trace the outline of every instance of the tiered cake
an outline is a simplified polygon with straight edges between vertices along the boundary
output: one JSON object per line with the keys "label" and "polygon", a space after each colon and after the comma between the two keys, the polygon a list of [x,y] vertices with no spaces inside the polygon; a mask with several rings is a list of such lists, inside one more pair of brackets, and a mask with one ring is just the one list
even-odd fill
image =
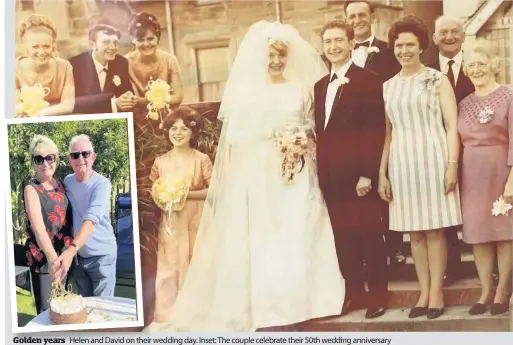
{"label": "tiered cake", "polygon": [[59,282],[53,286],[52,297],[50,304],[50,319],[52,323],[57,325],[68,324],[77,324],[86,323],[88,316],[83,297],[79,295],[66,291]]}

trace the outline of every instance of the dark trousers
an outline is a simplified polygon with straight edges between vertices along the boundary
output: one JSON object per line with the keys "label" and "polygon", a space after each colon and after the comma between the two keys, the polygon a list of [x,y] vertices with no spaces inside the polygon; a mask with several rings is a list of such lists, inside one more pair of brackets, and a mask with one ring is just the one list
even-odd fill
{"label": "dark trousers", "polygon": [[401,246],[403,242],[403,232],[393,231],[386,229],[385,232],[385,238],[387,246],[388,254],[391,257],[395,256],[395,254],[399,251]]}
{"label": "dark trousers", "polygon": [[31,280],[33,285],[33,289],[37,315],[44,311],[50,308],[50,300],[52,288],[52,280],[49,273],[38,273],[31,267],[30,271],[31,275]]}
{"label": "dark trousers", "polygon": [[[382,307],[387,305],[388,280],[387,273],[387,251],[382,232],[366,229],[353,229],[345,229],[335,230],[335,242],[339,265],[342,274],[346,282],[346,299],[350,299],[368,308],[377,307]],[[367,282],[369,293],[365,293],[365,282]],[[365,262],[365,266],[361,263]]]}
{"label": "dark trousers", "polygon": [[461,265],[461,253],[460,242],[458,238],[458,230],[461,230],[461,226],[456,226],[454,227],[446,228],[445,231],[447,242],[448,251],[447,256],[447,262],[446,275],[456,277],[458,278],[461,273],[460,271]]}
{"label": "dark trousers", "polygon": [[383,202],[380,209],[384,235],[387,248],[387,253],[392,259],[396,254],[396,253],[400,251],[403,240],[403,233],[401,232],[393,231],[389,230],[389,204],[384,202]]}

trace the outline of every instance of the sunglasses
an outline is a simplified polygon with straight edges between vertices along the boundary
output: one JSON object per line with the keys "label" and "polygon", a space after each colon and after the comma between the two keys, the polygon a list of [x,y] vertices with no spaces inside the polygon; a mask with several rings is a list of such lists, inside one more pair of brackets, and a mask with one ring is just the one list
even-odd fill
{"label": "sunglasses", "polygon": [[49,164],[51,164],[55,162],[56,160],[56,155],[54,154],[49,154],[45,156],[40,155],[32,156],[32,161],[37,165],[42,165],[45,161]]}
{"label": "sunglasses", "polygon": [[78,159],[81,154],[84,159],[86,159],[93,153],[90,151],[84,151],[80,152],[72,152],[68,155],[74,160]]}

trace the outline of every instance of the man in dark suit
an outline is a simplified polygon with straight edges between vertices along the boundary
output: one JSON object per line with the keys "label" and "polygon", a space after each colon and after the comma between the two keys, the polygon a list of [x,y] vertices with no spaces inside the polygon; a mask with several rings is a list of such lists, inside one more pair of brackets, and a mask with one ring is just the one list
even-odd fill
{"label": "man in dark suit", "polygon": [[[352,310],[367,308],[366,318],[374,318],[383,315],[387,306],[387,292],[388,288],[386,250],[380,212],[381,201],[375,188],[377,184],[381,154],[384,142],[385,130],[385,113],[381,78],[378,75],[366,69],[361,68],[352,63],[350,55],[354,44],[354,31],[351,25],[342,21],[333,21],[323,26],[322,35],[324,53],[331,63],[331,72],[316,83],[314,90],[319,184],[326,201],[333,229],[340,270],[346,282],[346,300],[341,314],[346,314]],[[365,282],[367,282],[369,292],[365,292]]]}
{"label": "man in dark suit", "polygon": [[138,101],[133,93],[128,67],[128,61],[117,53],[121,34],[116,28],[102,23],[93,27],[89,33],[89,39],[92,47],[92,51],[82,53],[69,60],[73,68],[75,87],[75,100],[74,113],[89,114],[131,111]]}
{"label": "man in dark suit", "polygon": [[[351,57],[353,62],[360,67],[369,69],[379,75],[384,83],[399,72],[401,67],[394,55],[393,50],[389,48],[387,43],[376,38],[372,33],[372,24],[375,20],[375,7],[368,1],[357,0],[353,1],[346,1],[344,6],[347,22],[352,25],[355,33],[355,46],[352,52]],[[389,219],[388,215],[389,207],[388,203],[382,203],[382,219],[385,230],[385,236],[391,263],[398,264],[404,264],[406,261],[406,257],[401,251],[403,233],[389,230]]]}
{"label": "man in dark suit", "polygon": [[[474,91],[474,86],[468,77],[464,75],[462,67],[463,59],[462,45],[465,38],[465,33],[463,27],[463,23],[460,19],[446,16],[441,16],[435,22],[435,30],[433,34],[433,40],[439,49],[439,53],[438,58],[429,66],[446,74],[455,91],[456,99],[458,103]],[[445,284],[449,285],[460,279],[461,271],[461,254],[458,237],[458,230],[461,230],[461,226],[446,229],[446,233],[448,245],[448,255]],[[459,172],[461,174],[461,168]]]}

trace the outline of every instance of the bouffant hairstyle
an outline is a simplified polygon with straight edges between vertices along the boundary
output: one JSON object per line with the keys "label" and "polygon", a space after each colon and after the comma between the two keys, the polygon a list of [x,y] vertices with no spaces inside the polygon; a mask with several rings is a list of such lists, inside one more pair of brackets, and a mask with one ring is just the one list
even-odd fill
{"label": "bouffant hairstyle", "polygon": [[18,32],[18,37],[23,38],[27,31],[34,30],[44,30],[48,32],[52,35],[54,42],[57,37],[57,30],[54,24],[50,18],[44,15],[36,14],[32,14],[25,20],[19,25]]}
{"label": "bouffant hairstyle", "polygon": [[346,0],[344,4],[344,12],[347,13],[347,7],[352,3],[363,3],[367,4],[368,7],[371,14],[373,14],[375,11],[375,6],[370,1],[362,0]]}
{"label": "bouffant hairstyle", "polygon": [[130,36],[134,38],[139,39],[143,38],[146,34],[148,30],[154,33],[160,41],[161,33],[161,27],[156,17],[148,12],[140,12],[132,15],[129,25],[128,30]]}
{"label": "bouffant hairstyle", "polygon": [[345,21],[341,20],[332,20],[334,21],[330,21],[323,26],[320,33],[321,37],[322,38],[324,34],[327,30],[337,28],[345,31],[347,37],[349,41],[353,40],[354,38],[354,30],[353,26]]}
{"label": "bouffant hairstyle", "polygon": [[269,46],[274,48],[275,49],[281,54],[285,56],[289,55],[288,54],[288,46],[286,42],[280,41],[275,41],[271,43],[270,42]]}
{"label": "bouffant hairstyle", "polygon": [[96,41],[97,37],[98,37],[98,33],[102,32],[108,35],[116,35],[120,40],[121,36],[121,32],[113,26],[105,24],[98,24],[94,26],[94,27],[90,29],[89,34],[89,40],[92,41]]}
{"label": "bouffant hairstyle", "polygon": [[412,15],[407,15],[402,18],[392,23],[392,24],[388,32],[388,41],[389,47],[393,48],[398,37],[402,33],[410,33],[416,36],[419,42],[420,49],[424,52],[428,48],[429,44],[429,36],[428,29],[426,25],[422,19],[416,16]]}
{"label": "bouffant hairstyle", "polygon": [[186,127],[190,128],[192,132],[190,147],[196,147],[198,137],[202,128],[203,122],[198,112],[189,107],[185,106],[180,106],[178,109],[174,110],[170,116],[166,118],[163,124],[163,130],[166,136],[171,128],[177,121],[181,119]]}
{"label": "bouffant hairstyle", "polygon": [[[471,45],[465,49],[464,56],[467,57],[475,53],[483,54],[489,59],[488,66],[496,79],[499,75],[501,70],[501,66],[500,59],[497,49],[493,47],[493,45],[491,41],[484,39],[478,39]],[[464,74],[468,76],[468,65],[464,63],[463,68]]]}
{"label": "bouffant hairstyle", "polygon": [[56,155],[57,163],[59,156],[59,150],[57,146],[54,141],[46,136],[42,135],[35,135],[31,141],[29,145],[29,153],[31,157],[32,157],[41,153],[44,151],[48,151],[51,153]]}

